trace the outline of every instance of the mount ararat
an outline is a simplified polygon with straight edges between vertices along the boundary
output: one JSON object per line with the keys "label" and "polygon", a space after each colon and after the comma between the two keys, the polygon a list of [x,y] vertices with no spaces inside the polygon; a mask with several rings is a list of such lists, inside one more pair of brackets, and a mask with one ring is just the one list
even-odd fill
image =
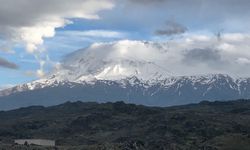
{"label": "mount ararat", "polygon": [[[151,106],[165,106],[180,105],[199,102],[203,100],[228,100],[246,98],[250,98],[250,78],[233,78],[228,75],[222,74],[195,75],[193,76],[176,76],[161,62],[169,56],[162,57],[168,53],[167,49],[168,45],[134,41],[120,41],[118,42],[103,44],[93,44],[88,48],[77,51],[65,57],[60,66],[45,77],[35,81],[4,90],[0,92],[0,110],[6,110],[35,105],[49,106],[63,103],[67,101],[82,101],[87,102],[91,101],[100,102],[106,102],[123,101],[129,103],[141,104]],[[156,48],[158,51],[154,52]]]}

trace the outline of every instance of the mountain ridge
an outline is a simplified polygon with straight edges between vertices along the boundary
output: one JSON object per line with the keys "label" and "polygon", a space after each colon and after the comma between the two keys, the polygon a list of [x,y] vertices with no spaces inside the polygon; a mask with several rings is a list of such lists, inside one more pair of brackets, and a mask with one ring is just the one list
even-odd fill
{"label": "mountain ridge", "polygon": [[39,105],[49,106],[59,104],[68,101],[74,101],[81,100],[86,102],[90,101],[103,102],[107,102],[124,101],[130,103],[141,104],[151,106],[166,106],[179,105],[202,101],[203,100],[225,100],[245,98],[250,98],[250,78],[245,78],[235,79],[227,75],[219,74],[213,75],[200,76],[190,76],[172,77],[160,80],[150,80],[148,81],[142,80],[135,76],[130,77],[118,80],[97,80],[97,79],[73,82],[69,81],[61,81],[44,79],[5,90],[0,92],[0,109],[10,109],[32,105]]}

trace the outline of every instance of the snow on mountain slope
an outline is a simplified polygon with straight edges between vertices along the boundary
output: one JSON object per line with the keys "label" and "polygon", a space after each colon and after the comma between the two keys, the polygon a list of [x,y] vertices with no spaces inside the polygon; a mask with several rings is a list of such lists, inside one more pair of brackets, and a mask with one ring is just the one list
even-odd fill
{"label": "snow on mountain slope", "polygon": [[195,75],[196,76],[177,76],[167,68],[168,64],[164,65],[164,59],[172,57],[165,56],[169,53],[166,43],[159,44],[147,42],[129,41],[128,40],[111,43],[104,43],[94,44],[85,49],[79,50],[65,57],[59,67],[42,79],[1,91],[0,92],[0,109],[10,109],[33,105],[42,105],[46,106],[58,104],[68,101],[80,100],[83,101],[96,101],[101,102],[122,100],[126,102],[156,106],[164,106],[177,105],[198,102],[202,100],[226,100],[244,98],[250,98],[250,78],[241,78],[237,79],[223,74]]}
{"label": "snow on mountain slope", "polygon": [[[147,89],[151,89],[155,88],[159,90],[173,90],[174,92],[179,91],[178,93],[180,96],[181,91],[191,89],[195,91],[202,90],[198,92],[200,92],[203,96],[211,90],[217,89],[218,90],[225,90],[229,89],[235,91],[240,98],[241,93],[242,94],[247,92],[250,87],[250,79],[245,78],[235,79],[227,75],[219,74],[212,74],[208,75],[186,76],[167,77],[163,79],[151,80],[143,80],[135,76],[127,77],[119,79],[114,80],[106,79],[98,79],[92,76],[86,76],[86,80],[82,78],[74,81],[58,79],[55,75],[50,78],[37,80],[26,84],[21,85],[8,89],[4,90],[0,92],[0,96],[7,96],[12,94],[17,93],[42,89],[47,88],[53,88],[64,87],[73,88],[78,85],[85,86],[91,86],[93,87],[98,84],[104,84],[107,86],[111,86],[115,84],[122,88],[139,87],[144,89],[144,91],[148,92]],[[156,89],[153,93],[157,92]],[[245,96],[250,96],[249,94]],[[215,96],[216,98],[216,93]]]}
{"label": "snow on mountain slope", "polygon": [[49,106],[59,104],[68,101],[79,101],[77,100],[88,102],[88,101],[103,102],[126,101],[124,102],[154,106],[166,106],[179,105],[199,102],[203,100],[228,100],[244,98],[246,99],[250,98],[250,79],[234,79],[229,76],[220,74],[215,75],[193,76],[172,77],[156,80],[141,80],[135,76],[114,80],[105,80],[95,79],[83,81],[70,81],[64,80],[58,81],[57,78],[43,79],[9,89],[0,92],[0,110],[6,110],[34,105],[38,105]]}
{"label": "snow on mountain slope", "polygon": [[164,55],[165,53],[160,51],[156,52],[156,46],[160,46],[164,47],[164,44],[158,45],[151,43],[136,41],[126,41],[122,41],[111,43],[101,43],[92,45],[86,49],[80,50],[65,57],[62,63],[62,68],[57,72],[57,76],[64,78],[66,78],[71,81],[81,80],[85,80],[86,78],[91,76],[97,79],[108,80],[115,80],[124,78],[132,76],[136,76],[141,79],[146,80],[162,78],[168,77],[172,73],[165,68],[159,65],[154,59],[162,58],[158,55]]}

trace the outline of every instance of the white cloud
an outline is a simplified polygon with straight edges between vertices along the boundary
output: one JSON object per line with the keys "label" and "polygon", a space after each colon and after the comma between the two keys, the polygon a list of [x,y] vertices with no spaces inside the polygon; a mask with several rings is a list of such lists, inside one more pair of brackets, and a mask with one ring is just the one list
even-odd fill
{"label": "white cloud", "polygon": [[223,35],[224,40],[234,42],[238,42],[242,41],[246,38],[250,38],[250,35],[246,34],[238,33],[228,33]]}
{"label": "white cloud", "polygon": [[[163,71],[167,70],[167,75],[191,75],[199,74],[222,73],[228,74],[234,76],[249,76],[250,72],[249,67],[250,61],[249,46],[250,48],[249,38],[247,34],[237,35],[243,38],[239,41],[238,38],[225,38],[222,36],[220,40],[213,34],[203,34],[192,35],[188,34],[180,39],[176,39],[163,42],[132,41],[128,40],[124,40],[116,42],[106,43],[95,43],[81,53],[77,53],[68,63],[66,59],[66,65],[75,68],[82,73],[86,75],[90,71],[98,77],[116,74],[123,75],[127,75],[135,73],[136,68],[133,64],[137,65],[141,63],[154,64],[148,69],[152,71],[148,72],[146,68],[143,68],[142,75],[146,75],[154,72],[157,68]],[[129,62],[131,65],[125,64]],[[191,39],[191,41],[186,39]],[[78,63],[83,61],[83,63]],[[85,61],[89,63],[84,63]],[[140,75],[140,70],[138,72]]]}
{"label": "white cloud", "polygon": [[[37,71],[38,77],[44,74],[43,68],[44,64],[42,66],[43,61],[41,56],[39,56],[42,52],[39,46],[43,44],[45,38],[50,38],[55,36],[56,28],[61,28],[69,24],[73,23],[71,18],[88,19],[98,19],[100,18],[98,14],[100,11],[112,9],[114,5],[112,0],[101,0],[103,1],[95,0],[17,0],[0,0],[0,35],[3,39],[9,43],[22,43],[25,47],[28,53],[34,54],[39,62],[41,67]],[[2,47],[6,47],[6,45],[2,45]]]}
{"label": "white cloud", "polygon": [[89,30],[87,31],[73,31],[67,32],[66,30],[66,34],[69,33],[74,35],[75,36],[82,36],[102,38],[123,38],[127,35],[124,33],[116,31],[102,30]]}
{"label": "white cloud", "polygon": [[236,62],[240,63],[238,64],[249,65],[250,63],[250,59],[248,58],[237,58]]}
{"label": "white cloud", "polygon": [[60,36],[76,38],[105,38],[119,39],[124,38],[127,36],[127,33],[117,31],[107,30],[87,30],[85,31],[64,31],[59,33],[60,35]]}
{"label": "white cloud", "polygon": [[43,39],[46,38],[53,37],[55,34],[55,29],[58,28],[63,27],[68,24],[73,23],[68,19],[72,18],[95,19],[99,19],[98,12],[104,10],[108,9],[112,9],[114,5],[111,0],[101,0],[103,1],[95,0],[70,0],[72,1],[64,0],[26,0],[18,0],[20,1],[12,0],[0,0],[1,5],[0,8],[0,33],[5,36],[4,38],[17,42],[22,42],[26,45],[27,51],[32,53],[36,50],[38,45],[43,44]]}

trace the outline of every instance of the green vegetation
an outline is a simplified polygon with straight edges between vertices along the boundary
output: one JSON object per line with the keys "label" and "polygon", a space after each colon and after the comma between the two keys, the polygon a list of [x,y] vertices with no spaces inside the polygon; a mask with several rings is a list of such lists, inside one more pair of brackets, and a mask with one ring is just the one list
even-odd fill
{"label": "green vegetation", "polygon": [[[237,100],[239,101],[219,102],[203,102],[196,104],[164,108],[139,106],[121,102],[100,104],[94,103],[70,102],[60,105],[46,108],[37,106],[33,107],[23,108],[16,110],[4,112],[0,112],[0,140],[1,144],[0,149],[13,150],[28,149],[37,150],[49,149],[70,150],[77,150],[81,149],[85,150],[239,150],[250,150],[250,101],[246,100]],[[13,145],[13,139],[24,139],[26,138],[39,138],[56,140],[57,147],[55,148],[32,146],[25,146]]]}

